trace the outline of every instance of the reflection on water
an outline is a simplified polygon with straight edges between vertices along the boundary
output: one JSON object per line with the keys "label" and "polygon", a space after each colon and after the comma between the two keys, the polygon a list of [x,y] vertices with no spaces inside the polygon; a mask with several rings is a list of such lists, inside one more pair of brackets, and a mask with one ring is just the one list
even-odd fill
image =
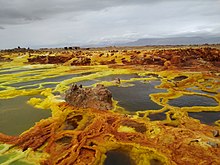
{"label": "reflection on water", "polygon": [[198,93],[211,95],[215,95],[218,93],[216,92],[211,92],[198,89],[192,88],[187,88],[188,91],[190,91]]}
{"label": "reflection on water", "polygon": [[86,80],[82,81],[76,82],[77,85],[88,86],[92,85],[98,82],[99,81],[91,80]]}
{"label": "reflection on water", "polygon": [[36,123],[42,119],[47,118],[51,116],[51,112],[48,110],[43,110],[37,109],[33,107],[26,103],[31,97],[38,97],[36,96],[20,96],[15,98],[9,99],[0,99],[0,132],[10,135],[18,135],[22,133],[24,131],[35,125],[35,121]]}
{"label": "reflection on water", "polygon": [[[15,87],[19,87],[31,85],[43,83],[48,82],[48,83],[51,82],[56,82],[58,83],[65,80],[74,78],[75,77],[83,76],[91,74],[93,72],[84,72],[86,73],[76,74],[71,74],[59,76],[58,74],[57,76],[53,75],[54,77],[44,78],[44,77],[41,79],[28,81],[15,83],[14,84],[10,84],[10,86]],[[46,88],[50,87],[54,88],[57,84],[49,84],[47,85],[42,85],[48,87]],[[23,89],[28,89],[25,87],[23,87]]]}
{"label": "reflection on water", "polygon": [[119,151],[108,151],[106,154],[107,157],[104,163],[104,165],[131,165],[133,164],[131,159],[126,153]]}
{"label": "reflection on water", "polygon": [[[135,78],[140,77],[136,74],[114,74],[116,75],[112,75],[99,78],[91,80],[85,80],[77,82],[75,83],[78,85],[86,86],[90,86],[96,83],[104,81],[113,81],[117,79],[118,78],[120,78],[122,80],[128,80],[132,78]],[[87,74],[90,73],[90,74],[94,72],[87,72]],[[86,75],[86,73],[83,74]]]}
{"label": "reflection on water", "polygon": [[56,84],[43,84],[42,86],[45,88],[50,88],[54,89],[58,83]]}
{"label": "reflection on water", "polygon": [[21,87],[18,89],[34,89],[39,88],[40,84],[35,84],[33,85]]}
{"label": "reflection on water", "polygon": [[[154,86],[154,87],[157,86],[161,84],[161,81],[159,80],[155,80],[153,81],[149,81],[150,84]],[[166,92],[167,90],[160,89],[160,91]],[[147,83],[148,83],[148,82],[144,82]]]}
{"label": "reflection on water", "polygon": [[217,106],[218,104],[215,99],[209,97],[197,95],[186,95],[182,96],[178,98],[170,100],[169,103],[172,106],[180,107],[184,107],[201,106]]}
{"label": "reflection on water", "polygon": [[58,76],[56,77],[46,78],[38,80],[23,82],[16,83],[12,84],[10,84],[10,86],[15,87],[17,87],[29,85],[37,84],[45,82],[58,82],[68,79],[79,76],[78,74],[72,74],[70,75]]}
{"label": "reflection on water", "polygon": [[11,70],[7,71],[0,72],[1,76],[3,74],[11,74],[18,73],[26,71],[29,71],[26,69],[22,69],[18,70],[13,70],[9,71]]}
{"label": "reflection on water", "polygon": [[220,112],[189,112],[188,115],[193,118],[198,119],[202,122],[201,123],[207,124],[209,125],[213,125],[215,121],[220,120]]}
{"label": "reflection on water", "polygon": [[[11,74],[23,72],[32,71],[44,71],[48,69],[52,69],[55,67],[49,67],[51,68],[45,67],[34,68],[28,67],[24,67],[20,68],[13,68],[15,69],[8,68],[0,69],[0,71],[1,69],[0,74]],[[9,71],[4,71],[4,70],[8,70]]]}
{"label": "reflection on water", "polygon": [[38,75],[39,74],[33,74],[35,73],[31,74],[26,74],[18,77],[24,78],[22,77],[30,77]]}
{"label": "reflection on water", "polygon": [[159,89],[155,88],[154,82],[144,83],[136,81],[132,83],[136,86],[127,87],[123,87],[113,86],[108,87],[108,88],[112,93],[115,100],[119,101],[119,105],[125,108],[126,110],[134,112],[134,111],[138,111],[150,109],[154,110],[161,109],[162,107],[151,100],[149,94],[162,92],[166,92],[167,91],[163,89]]}
{"label": "reflection on water", "polygon": [[112,81],[118,78],[120,78],[122,80],[128,80],[132,78],[138,78],[140,77],[136,74],[116,74],[114,75],[107,76],[99,78],[98,78],[95,80],[106,81]]}

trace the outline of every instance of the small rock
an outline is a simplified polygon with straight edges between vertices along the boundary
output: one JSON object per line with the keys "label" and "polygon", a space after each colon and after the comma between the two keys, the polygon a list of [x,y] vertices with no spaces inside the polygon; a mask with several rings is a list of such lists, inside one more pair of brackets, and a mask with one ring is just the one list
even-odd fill
{"label": "small rock", "polygon": [[213,136],[216,137],[220,136],[219,135],[219,130],[213,130],[215,131],[211,131],[213,132]]}
{"label": "small rock", "polygon": [[194,139],[189,142],[200,142],[200,139]]}
{"label": "small rock", "polygon": [[121,83],[120,78],[116,78],[115,81],[116,84],[120,84]]}
{"label": "small rock", "polygon": [[71,91],[74,91],[78,89],[78,88],[77,84],[72,84],[71,89],[70,87]]}
{"label": "small rock", "polygon": [[212,142],[213,141],[209,141],[206,143],[212,147],[217,148],[218,147],[218,143]]}

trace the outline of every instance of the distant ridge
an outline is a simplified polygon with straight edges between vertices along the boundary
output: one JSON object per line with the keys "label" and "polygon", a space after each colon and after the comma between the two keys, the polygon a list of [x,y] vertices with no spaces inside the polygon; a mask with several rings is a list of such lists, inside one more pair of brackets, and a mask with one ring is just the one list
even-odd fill
{"label": "distant ridge", "polygon": [[122,46],[138,46],[155,45],[192,45],[199,44],[197,45],[204,44],[219,44],[220,42],[220,37],[175,37],[171,38],[145,38],[139,39],[136,41],[125,43],[122,44]]}

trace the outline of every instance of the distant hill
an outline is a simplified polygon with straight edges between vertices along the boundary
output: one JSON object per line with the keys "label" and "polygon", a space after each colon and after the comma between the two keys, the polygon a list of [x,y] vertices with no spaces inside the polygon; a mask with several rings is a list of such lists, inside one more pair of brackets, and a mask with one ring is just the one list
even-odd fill
{"label": "distant hill", "polygon": [[137,46],[154,45],[186,45],[203,44],[216,44],[220,43],[220,37],[176,37],[172,38],[147,38],[139,39],[136,41],[125,43],[122,44],[122,46]]}

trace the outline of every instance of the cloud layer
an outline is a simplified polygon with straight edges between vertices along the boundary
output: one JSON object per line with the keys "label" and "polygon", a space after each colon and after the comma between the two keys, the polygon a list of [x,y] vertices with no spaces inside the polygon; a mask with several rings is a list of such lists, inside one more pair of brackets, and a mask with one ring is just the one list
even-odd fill
{"label": "cloud layer", "polygon": [[84,45],[99,42],[112,42],[131,41],[139,38],[148,37],[163,37],[193,35],[216,35],[220,34],[220,2],[219,0],[177,0],[179,1],[171,0],[100,0],[30,0],[9,0],[11,1],[0,0],[0,48],[16,47],[18,45],[29,47],[51,46],[78,45]]}
{"label": "cloud layer", "polygon": [[134,0],[95,0],[91,1],[87,0],[47,0],[14,0],[10,1],[0,0],[0,24],[18,24],[29,23],[38,20],[47,19],[62,14],[72,14],[80,12],[97,11],[107,8],[117,6],[125,5],[142,4],[151,3],[151,1],[140,0],[137,2]]}

